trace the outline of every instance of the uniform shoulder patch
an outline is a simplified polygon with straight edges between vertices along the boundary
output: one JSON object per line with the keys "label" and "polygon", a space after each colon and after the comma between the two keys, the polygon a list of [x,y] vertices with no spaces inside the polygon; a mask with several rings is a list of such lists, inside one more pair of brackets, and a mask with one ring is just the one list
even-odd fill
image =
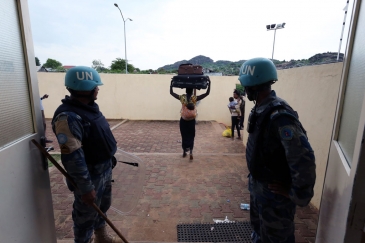
{"label": "uniform shoulder patch", "polygon": [[63,133],[59,133],[58,135],[57,133],[57,139],[59,144],[64,144],[66,143],[68,139],[67,140],[67,135]]}
{"label": "uniform shoulder patch", "polygon": [[291,140],[293,137],[294,136],[294,132],[291,126],[284,126],[280,128],[280,131],[279,129],[281,139],[286,140]]}
{"label": "uniform shoulder patch", "polygon": [[82,147],[81,141],[75,138],[75,137],[70,130],[67,120],[59,120],[55,122],[55,131],[59,145],[61,150],[61,154],[69,154]]}
{"label": "uniform shoulder patch", "polygon": [[57,120],[58,121],[62,121],[67,120],[68,116],[67,114],[62,113],[58,115]]}

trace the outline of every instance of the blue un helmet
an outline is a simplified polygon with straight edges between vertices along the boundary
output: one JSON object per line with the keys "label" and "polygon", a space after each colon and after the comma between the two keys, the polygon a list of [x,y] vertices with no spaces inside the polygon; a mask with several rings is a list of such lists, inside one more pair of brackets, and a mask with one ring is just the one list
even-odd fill
{"label": "blue un helmet", "polygon": [[240,69],[239,76],[239,80],[242,86],[247,87],[251,87],[260,85],[269,82],[276,81],[278,80],[276,67],[272,61],[266,58],[253,58],[243,63]]}
{"label": "blue un helmet", "polygon": [[104,85],[102,84],[100,76],[97,71],[89,67],[81,66],[76,66],[76,67],[69,69],[66,74],[65,79],[65,86],[69,89],[76,91],[90,91],[94,90],[97,86]]}

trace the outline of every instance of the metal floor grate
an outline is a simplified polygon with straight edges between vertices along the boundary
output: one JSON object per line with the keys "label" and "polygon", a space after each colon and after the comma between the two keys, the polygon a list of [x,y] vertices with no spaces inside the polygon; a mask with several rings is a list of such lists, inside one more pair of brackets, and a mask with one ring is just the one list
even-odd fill
{"label": "metal floor grate", "polygon": [[200,224],[181,224],[177,225],[177,236],[178,242],[232,242],[251,243],[251,235],[252,231],[250,223],[251,222],[245,221],[244,222],[226,223]]}

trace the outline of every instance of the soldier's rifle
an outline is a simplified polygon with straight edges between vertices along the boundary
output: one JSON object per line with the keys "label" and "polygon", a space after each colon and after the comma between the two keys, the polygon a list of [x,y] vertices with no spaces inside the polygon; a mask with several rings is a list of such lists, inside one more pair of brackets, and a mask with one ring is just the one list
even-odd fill
{"label": "soldier's rifle", "polygon": [[[68,174],[56,161],[46,150],[43,146],[42,146],[34,139],[30,140],[32,141],[44,156],[48,158],[55,167],[65,176],[74,187],[78,190],[78,188],[76,184],[73,180],[71,176],[68,175]],[[102,217],[115,232],[125,243],[129,243],[121,233],[107,217],[94,202],[91,206],[96,210],[98,214]]]}

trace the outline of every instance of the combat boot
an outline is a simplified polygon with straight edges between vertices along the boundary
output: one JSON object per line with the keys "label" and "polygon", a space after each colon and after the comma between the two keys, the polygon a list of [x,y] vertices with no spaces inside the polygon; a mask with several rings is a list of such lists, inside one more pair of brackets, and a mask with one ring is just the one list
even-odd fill
{"label": "combat boot", "polygon": [[123,241],[118,237],[114,237],[108,234],[107,229],[106,231],[106,226],[104,226],[94,231],[94,237],[95,235],[94,243],[123,243]]}

